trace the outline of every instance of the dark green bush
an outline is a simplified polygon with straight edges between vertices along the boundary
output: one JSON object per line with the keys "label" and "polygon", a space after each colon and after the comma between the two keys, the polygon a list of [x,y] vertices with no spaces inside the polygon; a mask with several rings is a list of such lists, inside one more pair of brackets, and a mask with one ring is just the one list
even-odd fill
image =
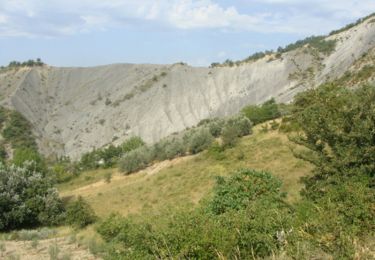
{"label": "dark green bush", "polygon": [[216,215],[224,213],[231,210],[240,210],[246,208],[251,202],[262,199],[277,201],[281,201],[285,194],[280,192],[282,182],[269,173],[265,172],[261,172],[245,169],[237,172],[232,176],[228,178],[221,177],[217,177],[217,183],[214,189],[214,195],[211,201],[208,205],[208,208],[211,213]]}
{"label": "dark green bush", "polygon": [[305,179],[305,189],[304,194],[311,199],[318,198],[325,193],[325,187],[339,178],[343,178],[347,176],[375,176],[375,141],[373,128],[375,129],[374,111],[375,107],[375,87],[366,86],[355,90],[339,87],[335,85],[325,85],[297,96],[295,102],[296,111],[294,115],[304,134],[292,138],[293,141],[305,147],[305,151],[296,151],[296,155],[300,158],[308,161],[316,166],[314,170],[314,175]]}
{"label": "dark green bush", "polygon": [[275,119],[281,116],[281,114],[276,103],[274,99],[272,99],[259,106],[252,105],[244,108],[243,107],[242,113],[252,122],[256,125],[257,124],[262,123],[269,120]]}
{"label": "dark green bush", "polygon": [[0,163],[0,230],[8,230],[18,228],[32,227],[40,225],[55,225],[61,222],[63,211],[63,206],[58,194],[57,190],[53,188],[52,181],[43,174],[32,170],[29,164],[25,163],[21,168],[14,165],[7,167]]}
{"label": "dark green bush", "polygon": [[91,207],[82,197],[77,197],[79,198],[75,201],[71,202],[67,205],[66,214],[66,223],[76,228],[83,228],[95,222],[97,218],[95,214],[95,213]]}

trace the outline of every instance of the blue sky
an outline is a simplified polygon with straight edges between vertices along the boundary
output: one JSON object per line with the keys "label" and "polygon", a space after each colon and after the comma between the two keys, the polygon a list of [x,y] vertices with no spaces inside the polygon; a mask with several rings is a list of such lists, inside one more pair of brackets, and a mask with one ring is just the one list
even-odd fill
{"label": "blue sky", "polygon": [[6,65],[12,60],[25,60],[39,57],[48,64],[56,66],[90,66],[113,63],[171,63],[183,61],[196,66],[206,66],[212,62],[221,61],[230,58],[235,60],[244,58],[254,52],[269,49],[274,49],[310,35],[326,34],[375,11],[375,0],[220,0],[0,0],[0,65]]}

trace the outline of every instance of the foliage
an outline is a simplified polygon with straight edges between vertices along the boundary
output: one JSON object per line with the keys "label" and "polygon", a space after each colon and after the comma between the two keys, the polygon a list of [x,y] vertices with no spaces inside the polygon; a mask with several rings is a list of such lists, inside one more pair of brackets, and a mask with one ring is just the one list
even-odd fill
{"label": "foliage", "polygon": [[144,141],[139,137],[131,137],[119,146],[109,145],[108,147],[94,150],[83,155],[79,163],[79,167],[83,170],[90,170],[100,168],[109,168],[115,166],[118,162],[122,156],[129,152],[145,145]]}
{"label": "foliage", "polygon": [[50,166],[50,175],[54,178],[57,183],[61,183],[66,182],[79,175],[79,167],[77,163],[72,163],[69,158],[65,158],[63,157]]}
{"label": "foliage", "polygon": [[30,169],[38,172],[45,173],[47,172],[47,166],[45,161],[43,157],[36,151],[32,149],[28,148],[23,148],[25,149],[16,149],[14,152],[12,163],[17,166],[21,167],[26,164],[24,163],[27,162],[33,162],[29,164],[28,165],[33,168],[31,169]]}
{"label": "foliage", "polygon": [[132,137],[127,140],[121,145],[121,148],[124,153],[129,152],[138,148],[146,144],[144,142],[140,137]]}
{"label": "foliage", "polygon": [[208,125],[209,131],[213,137],[219,137],[221,135],[223,127],[224,127],[225,123],[225,121],[224,120],[216,119],[217,120],[212,120]]}
{"label": "foliage", "polygon": [[31,59],[27,61],[23,62],[15,61],[11,61],[8,66],[9,68],[26,67],[42,66],[45,65],[40,58],[38,58],[35,60]]}
{"label": "foliage", "polygon": [[325,186],[336,182],[339,175],[342,178],[349,176],[374,176],[375,172],[375,137],[373,129],[375,129],[375,87],[366,86],[355,90],[339,87],[335,85],[329,84],[307,92],[296,97],[295,103],[296,109],[295,117],[302,129],[303,135],[295,136],[292,140],[298,144],[304,146],[307,150],[295,153],[298,157],[308,161],[316,166],[313,177],[305,179],[306,188],[304,194],[310,198],[317,198],[325,192]]}
{"label": "foliage", "polygon": [[82,197],[77,197],[79,198],[75,201],[69,203],[66,210],[66,223],[76,228],[83,228],[95,222],[97,218],[95,214],[95,213],[91,207]]}
{"label": "foliage", "polygon": [[32,133],[32,126],[19,112],[15,111],[9,111],[9,120],[5,126],[2,133],[3,137],[12,144],[13,149],[22,148],[28,148],[32,149],[36,151],[37,147],[34,137]]}
{"label": "foliage", "polygon": [[373,188],[373,184],[375,169],[374,153],[375,141],[374,131],[375,127],[375,109],[374,105],[375,87],[366,86],[353,90],[341,87],[334,84],[327,84],[313,90],[308,91],[297,96],[294,103],[295,108],[292,118],[297,121],[303,133],[291,138],[295,143],[302,145],[303,149],[295,151],[296,156],[310,162],[315,165],[312,176],[304,178],[303,202],[297,206],[299,213],[297,220],[306,236],[297,238],[319,246],[326,252],[338,259],[352,259],[355,253],[354,241],[360,239],[368,234],[369,230],[375,230],[375,210],[373,206],[375,202],[375,192]]}
{"label": "foliage", "polygon": [[123,156],[119,163],[120,168],[125,174],[129,174],[136,171],[143,169],[148,166],[151,161],[153,157],[152,153],[149,147],[143,146],[127,153]]}
{"label": "foliage", "polygon": [[281,114],[276,103],[274,99],[272,99],[259,106],[251,105],[246,107],[242,109],[242,114],[246,116],[250,121],[256,125],[257,124],[262,123],[269,120],[275,119],[281,116]]}
{"label": "foliage", "polygon": [[208,129],[204,128],[192,132],[184,137],[186,142],[188,146],[188,149],[190,153],[195,154],[200,152],[208,148],[212,143],[214,139]]}
{"label": "foliage", "polygon": [[332,53],[335,49],[336,45],[336,41],[334,40],[327,40],[325,36],[312,36],[288,45],[285,48],[279,47],[277,51],[280,53],[283,53],[292,51],[307,45],[313,48],[326,55],[328,55]]}
{"label": "foliage", "polygon": [[280,191],[281,185],[281,181],[272,176],[270,173],[264,172],[259,172],[252,170],[243,169],[238,171],[232,176],[228,178],[221,177],[217,177],[217,182],[213,191],[214,195],[208,206],[209,211],[213,214],[219,215],[231,210],[240,210],[245,208],[253,201],[263,199],[275,201],[280,201],[285,196]]}
{"label": "foliage", "polygon": [[[264,194],[278,194],[278,190],[265,191],[263,195],[256,196],[250,191],[248,195],[248,203],[235,210],[231,209],[219,215],[211,214],[202,203],[200,210],[172,212],[162,225],[156,225],[154,221],[150,220],[143,222],[131,217],[124,218],[117,215],[112,215],[98,226],[97,231],[109,245],[108,254],[108,259],[119,259],[123,258],[136,259],[215,259],[219,257],[231,259],[250,256],[257,257],[267,257],[283,245],[276,236],[277,232],[282,230],[290,225],[289,209],[277,200],[281,195],[269,196]],[[232,183],[234,190],[238,183]],[[246,197],[246,191],[242,190],[244,197]],[[271,189],[275,187],[265,185]],[[262,178],[257,180],[262,183]],[[228,183],[228,188],[232,184]]]}
{"label": "foliage", "polygon": [[7,167],[0,163],[0,230],[7,230],[17,228],[28,227],[40,225],[58,224],[61,220],[63,208],[56,189],[53,188],[51,180],[42,174],[30,169],[29,165],[25,163],[22,168],[14,165]]}
{"label": "foliage", "polygon": [[185,154],[186,153],[186,149],[183,144],[181,140],[178,138],[171,138],[167,139],[164,139],[154,144],[152,148],[152,152],[154,156],[155,159],[161,161],[169,159],[169,160]]}
{"label": "foliage", "polygon": [[239,138],[239,130],[236,126],[232,125],[227,125],[223,128],[222,132],[222,136],[221,136],[223,147],[234,147],[237,142]]}

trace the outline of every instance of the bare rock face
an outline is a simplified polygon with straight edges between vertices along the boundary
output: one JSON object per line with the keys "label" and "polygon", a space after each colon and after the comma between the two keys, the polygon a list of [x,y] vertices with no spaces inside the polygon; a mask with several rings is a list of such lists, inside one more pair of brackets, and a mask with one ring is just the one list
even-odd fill
{"label": "bare rock face", "polygon": [[356,61],[375,47],[375,24],[370,19],[353,28],[327,38],[337,40],[336,50],[328,56],[306,46],[279,56],[271,55],[257,61],[231,67],[201,68],[187,66],[183,64],[165,65],[145,65],[119,64],[88,68],[58,68],[54,67],[24,68],[16,70],[10,70],[0,73],[0,104],[20,111],[33,125],[42,153],[69,156],[75,160],[83,153],[110,143],[119,144],[131,136],[139,136],[148,142],[154,142],[173,133],[195,125],[202,119],[213,117],[221,117],[237,113],[244,105],[261,103],[273,97],[280,102],[290,102],[296,93],[341,76],[353,66]]}

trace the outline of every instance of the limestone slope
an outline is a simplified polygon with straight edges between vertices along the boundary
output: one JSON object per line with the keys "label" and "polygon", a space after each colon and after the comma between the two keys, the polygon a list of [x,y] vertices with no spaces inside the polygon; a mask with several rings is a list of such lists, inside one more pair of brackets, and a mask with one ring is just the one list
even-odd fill
{"label": "limestone slope", "polygon": [[60,68],[47,66],[36,68],[25,68],[0,72],[0,91],[1,105],[18,110],[32,123],[42,152],[46,154],[66,155],[76,159],[83,153],[110,143],[119,144],[132,135],[141,136],[146,142],[153,142],[173,133],[197,124],[200,120],[211,117],[230,115],[237,112],[245,105],[261,103],[273,97],[282,102],[289,102],[296,93],[340,76],[353,67],[356,62],[375,47],[375,23],[370,18],[357,26],[328,38],[337,40],[336,50],[328,56],[306,46],[279,56],[271,55],[259,60],[238,66],[213,68],[193,67],[184,64],[164,65],[150,65],[118,64],[87,68]]}

